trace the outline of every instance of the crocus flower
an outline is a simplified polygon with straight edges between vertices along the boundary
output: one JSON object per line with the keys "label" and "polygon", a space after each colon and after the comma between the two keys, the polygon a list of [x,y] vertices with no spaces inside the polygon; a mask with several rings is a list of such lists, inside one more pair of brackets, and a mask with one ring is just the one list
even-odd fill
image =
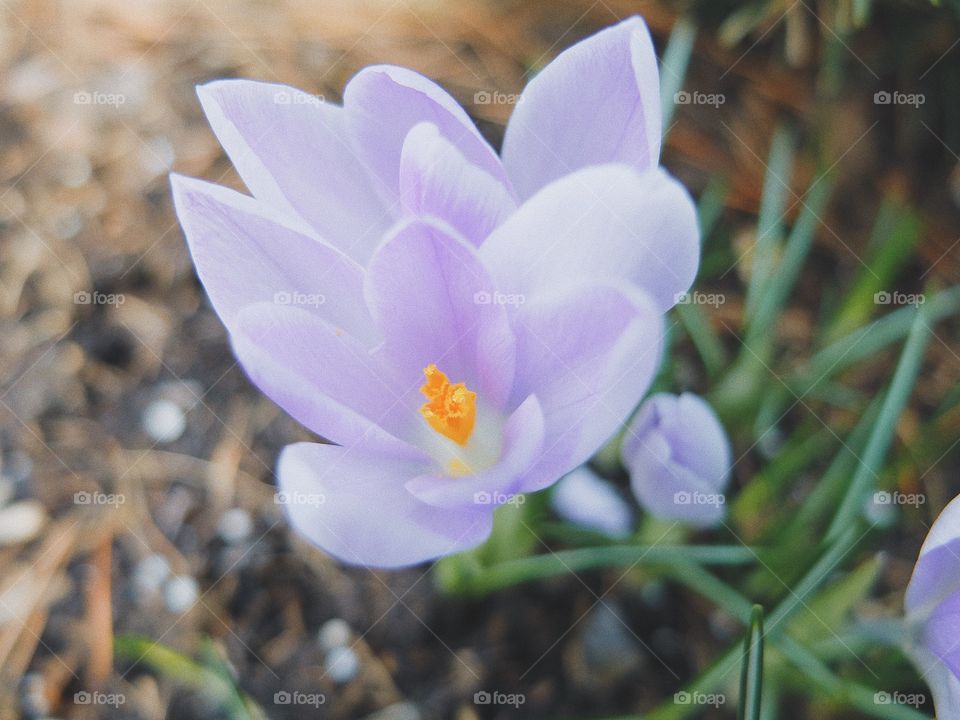
{"label": "crocus flower", "polygon": [[565,520],[614,538],[623,538],[630,534],[633,522],[631,509],[612,485],[600,477],[587,466],[582,466],[562,478],[556,485],[551,494],[551,505],[554,511]]}
{"label": "crocus flower", "polygon": [[945,508],[934,523],[923,545],[905,596],[906,623],[909,631],[907,651],[933,693],[937,717],[941,720],[960,720],[960,496]]}
{"label": "crocus flower", "polygon": [[391,66],[366,67],[348,83],[342,108],[284,86],[233,80],[199,87],[202,108],[253,197],[182,176],[172,177],[175,204],[199,275],[229,334],[238,360],[258,387],[305,426],[335,444],[301,443],[284,448],[278,463],[278,485],[292,524],[317,545],[348,563],[387,567],[408,565],[475,546],[489,535],[494,507],[516,494],[540,490],[588,459],[628,416],[648,387],[659,357],[662,314],[693,281],[699,254],[695,209],[683,188],[659,168],[660,114],[656,60],[646,25],[634,17],[565,51],[527,86],[507,127],[502,156],[496,154],[454,100],[437,85],[410,70]]}
{"label": "crocus flower", "polygon": [[631,477],[631,486],[640,503],[656,516],[697,526],[709,526],[719,523],[725,514],[725,497],[723,493],[729,479],[731,464],[731,448],[723,428],[713,411],[703,399],[690,393],[680,395],[656,394],[645,400],[632,423],[628,426],[622,447],[622,460]]}

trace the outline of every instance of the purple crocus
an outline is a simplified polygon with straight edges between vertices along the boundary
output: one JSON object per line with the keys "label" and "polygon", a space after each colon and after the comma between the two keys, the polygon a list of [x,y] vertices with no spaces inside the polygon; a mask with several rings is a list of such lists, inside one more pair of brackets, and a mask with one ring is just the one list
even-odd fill
{"label": "purple crocus", "polygon": [[937,717],[941,720],[960,720],[960,496],[945,508],[934,523],[923,545],[905,596],[905,608],[908,637],[907,651],[933,693]]}
{"label": "purple crocus", "polygon": [[494,506],[516,495],[542,489],[589,458],[623,422],[646,391],[659,360],[662,314],[694,280],[699,253],[695,211],[686,190],[659,168],[660,112],[656,59],[646,25],[635,17],[569,48],[530,82],[509,121],[501,157],[488,145],[461,107],[437,85],[410,70],[391,66],[366,67],[348,83],[342,108],[284,86],[237,80],[213,82],[198,89],[208,119],[253,197],[200,181],[173,175],[174,200],[199,276],[228,331],[238,359],[255,384],[302,424],[335,444],[297,443],[282,450],[277,482],[293,526],[322,548],[348,563],[387,567],[408,565],[476,546],[490,533]]}
{"label": "purple crocus", "polygon": [[561,517],[570,522],[613,538],[624,538],[630,535],[633,525],[633,519],[631,509],[613,486],[595,473],[588,466],[582,466],[562,478],[552,490],[551,505],[554,511]]}
{"label": "purple crocus", "polygon": [[725,431],[710,406],[699,396],[689,393],[674,395],[664,393],[653,395],[645,401],[627,430],[621,450],[622,460],[631,475],[631,486],[640,503],[653,514],[664,519],[705,527],[719,523],[725,515],[725,497],[723,493],[729,479],[731,464],[731,449]]}

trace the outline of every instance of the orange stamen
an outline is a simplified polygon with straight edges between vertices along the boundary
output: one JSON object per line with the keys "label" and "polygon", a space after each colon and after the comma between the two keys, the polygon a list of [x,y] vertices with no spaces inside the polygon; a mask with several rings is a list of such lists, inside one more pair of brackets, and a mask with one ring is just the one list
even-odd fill
{"label": "orange stamen", "polygon": [[468,390],[463,382],[451,384],[445,374],[437,368],[435,364],[430,364],[423,370],[427,381],[419,390],[428,400],[419,410],[433,430],[461,445],[466,445],[473,430],[476,418],[476,393]]}

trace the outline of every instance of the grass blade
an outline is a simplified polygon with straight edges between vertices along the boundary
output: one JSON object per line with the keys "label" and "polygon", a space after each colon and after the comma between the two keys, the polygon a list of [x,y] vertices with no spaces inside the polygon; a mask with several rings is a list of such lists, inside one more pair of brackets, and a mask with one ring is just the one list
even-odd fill
{"label": "grass blade", "polygon": [[915,311],[915,317],[888,391],[862,457],[845,496],[827,532],[827,541],[833,541],[860,516],[864,504],[880,472],[900,417],[911,395],[931,333],[926,305]]}
{"label": "grass blade", "polygon": [[661,96],[663,136],[667,135],[676,105],[675,98],[677,93],[682,87],[698,30],[690,19],[681,17],[675,23],[663,55],[660,72],[661,82],[660,92]]}
{"label": "grass blade", "polygon": [[745,638],[740,687],[740,701],[738,715],[738,720],[759,720],[760,715],[763,684],[763,661],[764,649],[763,608],[759,605],[753,605],[748,632]]}

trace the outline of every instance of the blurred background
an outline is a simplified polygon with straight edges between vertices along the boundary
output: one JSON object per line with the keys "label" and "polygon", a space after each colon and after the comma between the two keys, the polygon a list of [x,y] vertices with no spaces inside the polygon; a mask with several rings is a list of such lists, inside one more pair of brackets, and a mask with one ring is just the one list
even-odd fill
{"label": "blurred background", "polygon": [[[283,445],[309,435],[247,382],[194,274],[171,204],[167,175],[171,170],[242,188],[201,114],[193,86],[215,78],[245,77],[289,84],[339,103],[344,83],[365,64],[387,62],[410,66],[439,82],[464,105],[496,148],[525,79],[575,41],[634,12],[646,17],[661,55],[672,32],[673,111],[662,162],[689,187],[710,219],[698,289],[724,298],[697,311],[709,335],[678,332],[666,386],[705,393],[722,386],[717,403],[730,422],[739,456],[731,492],[749,498],[733,509],[731,526],[746,543],[768,538],[779,511],[801,502],[808,487],[892,372],[897,352],[885,347],[786,413],[770,434],[741,421],[737,385],[714,383],[723,373],[701,358],[703,341],[722,360],[738,355],[757,222],[778,141],[796,156],[785,177],[784,225],[793,225],[819,172],[829,172],[832,192],[818,213],[807,263],[771,331],[768,384],[803,368],[816,348],[887,312],[899,294],[928,292],[960,282],[960,27],[956,5],[888,0],[633,2],[622,0],[256,0],[0,0],[0,718],[305,718],[592,718],[643,713],[669,698],[740,633],[737,624],[705,600],[644,571],[597,571],[546,580],[474,599],[440,594],[427,567],[390,573],[344,568],[291,535],[273,498],[275,456]],[[926,503],[897,512],[859,557],[882,561],[846,608],[880,617],[896,615],[921,540],[939,509],[960,490],[958,323],[938,324],[883,475],[887,487],[925,494]],[[807,697],[784,681],[781,717],[852,717],[836,697]],[[756,479],[799,436],[821,442],[777,484]],[[523,707],[478,705],[475,692],[523,693]],[[698,709],[703,716],[731,717],[729,706]],[[622,470],[607,468],[607,475],[625,489]],[[756,580],[756,594],[784,594]]]}

